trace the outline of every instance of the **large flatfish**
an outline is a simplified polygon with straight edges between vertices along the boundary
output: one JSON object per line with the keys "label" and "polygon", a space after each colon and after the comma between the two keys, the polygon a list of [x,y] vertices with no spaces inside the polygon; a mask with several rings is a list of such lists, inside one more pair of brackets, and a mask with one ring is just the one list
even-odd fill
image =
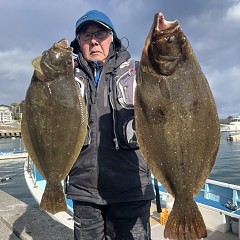
{"label": "large flatfish", "polygon": [[155,176],[175,199],[175,201],[164,231],[165,238],[187,240],[200,239],[207,236],[205,224],[196,203],[193,198],[198,193],[208,177],[214,164],[219,147],[220,135],[220,126],[215,102],[208,83],[203,73],[190,44],[177,21],[165,21],[163,13],[157,13],[154,20],[153,26],[147,38],[142,54],[135,96],[135,108],[137,136],[141,151]]}
{"label": "large flatfish", "polygon": [[79,89],[74,78],[74,72],[72,58],[72,48],[68,47],[68,40],[61,40],[53,45],[50,49],[46,51],[39,57],[33,60],[33,65],[35,69],[31,83],[27,91],[24,106],[22,122],[22,136],[28,152],[35,165],[46,180],[46,187],[41,200],[40,208],[54,214],[58,212],[67,210],[66,201],[61,181],[65,179],[78,156],[81,150],[86,135],[87,127],[87,110]]}

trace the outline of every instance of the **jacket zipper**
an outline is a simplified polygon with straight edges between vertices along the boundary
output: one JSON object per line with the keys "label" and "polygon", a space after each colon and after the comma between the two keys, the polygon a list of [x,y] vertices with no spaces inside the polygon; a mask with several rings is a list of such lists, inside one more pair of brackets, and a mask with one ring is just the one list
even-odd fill
{"label": "jacket zipper", "polygon": [[113,114],[112,113],[113,121],[113,130],[114,138],[113,140],[115,144],[115,149],[118,150],[119,150],[119,145],[116,132],[116,122],[115,111],[116,107],[113,101],[114,96],[113,91],[114,88],[113,83],[113,76],[110,80],[110,102],[112,106]]}

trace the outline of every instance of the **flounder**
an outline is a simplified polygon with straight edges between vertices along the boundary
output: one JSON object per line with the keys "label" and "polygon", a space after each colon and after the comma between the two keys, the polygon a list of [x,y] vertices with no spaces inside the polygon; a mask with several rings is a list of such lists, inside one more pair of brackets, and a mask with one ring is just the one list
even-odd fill
{"label": "flounder", "polygon": [[203,73],[190,44],[177,21],[165,21],[163,13],[157,13],[154,20],[153,26],[147,38],[142,54],[135,95],[135,111],[137,138],[142,153],[154,175],[175,199],[175,201],[164,231],[165,238],[183,240],[201,239],[207,236],[205,224],[196,203],[193,199],[201,189],[208,177],[214,164],[219,147],[220,137],[219,120],[214,99],[208,83]]}
{"label": "flounder", "polygon": [[[43,53],[41,57],[38,57],[33,60],[33,65],[35,69],[32,81],[27,91],[24,105],[22,123],[21,129],[24,142],[30,157],[39,170],[42,175],[46,180],[46,187],[41,200],[40,208],[54,214],[58,212],[67,210],[66,201],[61,181],[65,179],[78,156],[80,152],[84,142],[87,130],[87,111],[84,100],[80,94],[80,90],[74,78],[74,73],[72,57],[72,48],[68,47],[68,41],[63,39],[55,44],[48,50]],[[43,79],[40,82],[39,78]]]}

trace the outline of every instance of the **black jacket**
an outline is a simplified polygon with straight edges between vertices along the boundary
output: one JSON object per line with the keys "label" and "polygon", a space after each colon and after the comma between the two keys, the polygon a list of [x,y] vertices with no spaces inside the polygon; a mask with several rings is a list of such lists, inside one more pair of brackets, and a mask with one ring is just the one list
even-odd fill
{"label": "black jacket", "polygon": [[[110,82],[114,80],[114,76],[118,73],[120,64],[130,59],[130,55],[127,50],[120,46],[120,48],[112,48],[108,58],[102,67],[101,76],[97,88],[95,85],[93,71],[84,59],[81,53],[79,53],[78,60],[78,67],[84,76],[85,88],[85,96],[89,114],[89,136],[86,140],[86,144],[83,148],[77,160],[69,173],[69,180],[67,190],[68,197],[74,200],[90,202],[98,204],[106,204],[144,200],[150,200],[155,198],[151,180],[151,174],[145,161],[141,155],[139,149],[127,149],[121,147],[117,150],[113,139],[115,138],[113,124],[113,108],[110,102],[110,97],[111,93]],[[116,98],[114,100],[118,107],[117,111],[128,111],[121,108]],[[133,117],[134,113],[133,109],[127,112]]]}

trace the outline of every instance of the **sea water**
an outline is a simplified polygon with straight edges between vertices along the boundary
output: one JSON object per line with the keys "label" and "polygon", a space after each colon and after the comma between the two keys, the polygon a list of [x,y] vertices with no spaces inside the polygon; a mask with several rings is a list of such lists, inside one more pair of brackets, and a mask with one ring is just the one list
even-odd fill
{"label": "sea water", "polygon": [[[240,186],[240,141],[231,141],[227,140],[229,133],[225,133],[221,133],[221,138],[219,150],[217,156],[216,161],[209,177],[210,179],[227,183],[238,185]],[[24,144],[21,138],[9,139],[0,139],[0,155],[1,152],[24,151]]]}
{"label": "sea water", "polygon": [[6,138],[0,139],[0,154],[13,152],[17,152],[21,151],[20,152],[25,150],[25,148],[22,138],[18,138],[20,137],[16,138]]}
{"label": "sea water", "polygon": [[231,141],[227,140],[229,133],[225,132],[221,132],[221,138],[219,150],[217,156],[216,161],[209,177],[209,179],[215,180],[232,184],[239,185],[240,187],[240,140],[236,141],[237,140]]}

